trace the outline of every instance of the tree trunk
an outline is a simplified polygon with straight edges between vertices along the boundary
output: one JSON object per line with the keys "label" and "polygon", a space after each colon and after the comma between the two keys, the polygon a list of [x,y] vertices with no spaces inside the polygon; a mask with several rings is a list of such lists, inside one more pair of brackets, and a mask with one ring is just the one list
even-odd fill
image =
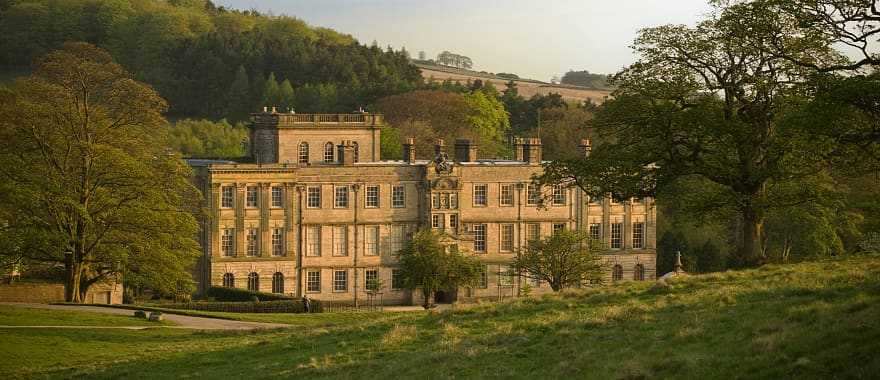
{"label": "tree trunk", "polygon": [[764,262],[764,224],[765,218],[764,211],[750,204],[743,208],[741,217],[742,227],[741,236],[742,240],[734,261],[734,265],[740,267],[747,267],[758,266]]}
{"label": "tree trunk", "polygon": [[424,300],[423,308],[427,310],[433,307],[433,291],[425,290],[423,290]]}

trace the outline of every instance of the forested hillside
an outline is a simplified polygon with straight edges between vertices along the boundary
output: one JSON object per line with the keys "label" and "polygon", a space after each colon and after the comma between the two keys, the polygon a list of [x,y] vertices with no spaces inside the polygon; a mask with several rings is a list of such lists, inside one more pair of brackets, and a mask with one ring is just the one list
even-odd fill
{"label": "forested hillside", "polygon": [[85,41],[105,49],[138,79],[151,85],[170,103],[169,116],[240,119],[266,104],[291,107],[303,112],[349,112],[380,97],[415,89],[422,81],[419,70],[410,64],[403,54],[362,45],[351,37],[326,28],[311,27],[301,20],[289,17],[268,16],[249,11],[228,10],[203,0],[0,0],[0,65],[5,77],[27,72],[34,59],[59,47],[64,41]]}

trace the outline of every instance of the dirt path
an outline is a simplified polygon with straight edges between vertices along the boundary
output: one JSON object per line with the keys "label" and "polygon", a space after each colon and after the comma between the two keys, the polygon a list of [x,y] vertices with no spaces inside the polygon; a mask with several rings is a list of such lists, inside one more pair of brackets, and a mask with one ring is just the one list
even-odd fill
{"label": "dirt path", "polygon": [[[247,322],[211,318],[195,317],[163,313],[163,317],[177,326],[167,326],[174,328],[183,328],[205,330],[246,330],[280,328],[289,327],[291,325],[275,323]],[[11,303],[0,303],[4,305],[55,310],[81,311],[130,316],[134,314],[134,310],[111,308],[112,307],[89,306],[52,305],[42,304]],[[124,328],[138,329],[147,327],[139,326],[124,326]],[[28,326],[27,328],[40,328],[49,326]],[[84,326],[81,328],[94,328]]]}

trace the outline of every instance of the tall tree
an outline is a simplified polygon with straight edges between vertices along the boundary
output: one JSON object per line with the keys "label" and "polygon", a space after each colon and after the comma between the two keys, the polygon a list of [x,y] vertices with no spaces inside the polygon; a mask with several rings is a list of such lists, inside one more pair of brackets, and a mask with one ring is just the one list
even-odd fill
{"label": "tall tree", "polygon": [[41,59],[34,74],[2,89],[0,101],[0,157],[4,186],[2,206],[8,232],[19,238],[18,252],[31,260],[62,264],[66,270],[65,299],[80,303],[91,285],[124,272],[128,284],[144,284],[164,293],[192,290],[191,266],[199,252],[196,238],[198,227],[193,214],[198,203],[198,191],[189,183],[190,168],[167,149],[167,123],[161,115],[167,104],[148,86],[134,80],[104,51],[86,43],[67,43],[63,50],[52,52]]}
{"label": "tall tree", "polygon": [[441,234],[431,230],[424,230],[415,234],[410,242],[401,250],[397,254],[404,284],[406,288],[413,290],[420,289],[424,298],[424,309],[433,307],[434,293],[438,291],[454,291],[461,287],[474,286],[479,280],[481,265],[477,259],[459,251],[456,245],[443,245]]}
{"label": "tall tree", "polygon": [[[711,182],[719,190],[710,204],[694,205],[697,212],[726,207],[734,209],[740,218],[738,245],[734,260],[737,265],[756,265],[766,260],[764,226],[770,210],[814,201],[819,195],[814,187],[794,185],[810,179],[827,168],[831,153],[840,151],[834,141],[810,138],[816,134],[792,117],[811,97],[816,71],[797,64],[795,60],[842,62],[847,61],[828,40],[814,38],[809,34],[792,35],[789,31],[801,28],[800,20],[786,15],[772,2],[757,1],[723,5],[711,16],[694,27],[668,25],[641,30],[634,46],[640,59],[614,77],[618,89],[597,115],[596,130],[612,138],[613,142],[598,146],[590,159],[559,162],[548,168],[544,179],[553,182],[572,182],[597,195],[609,192],[623,198],[635,195],[651,195],[680,179],[695,177]],[[786,40],[785,57],[770,51],[778,39]]]}
{"label": "tall tree", "polygon": [[598,253],[600,242],[591,240],[588,234],[581,231],[561,231],[542,239],[531,241],[524,248],[520,249],[511,264],[510,269],[513,273],[526,278],[547,282],[555,292],[567,288],[601,280],[604,273],[604,268],[601,258]]}

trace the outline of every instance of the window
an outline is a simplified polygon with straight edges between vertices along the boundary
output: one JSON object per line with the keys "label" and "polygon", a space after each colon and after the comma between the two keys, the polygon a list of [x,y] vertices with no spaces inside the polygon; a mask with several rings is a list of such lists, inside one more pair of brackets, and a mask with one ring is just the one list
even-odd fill
{"label": "window", "polygon": [[498,284],[501,286],[511,286],[513,283],[513,275],[509,271],[509,267],[505,265],[499,265],[498,280]]}
{"label": "window", "polygon": [[272,228],[272,256],[284,256],[284,251],[283,230],[280,228]]}
{"label": "window", "polygon": [[394,290],[398,290],[403,288],[403,282],[402,271],[399,269],[393,269],[392,271],[391,282],[391,289]]}
{"label": "window", "polygon": [[347,256],[347,230],[346,226],[333,226],[333,246],[332,248],[333,256]]}
{"label": "window", "polygon": [[601,224],[599,223],[591,223],[589,226],[589,234],[592,239],[597,240],[601,240]]}
{"label": "window", "polygon": [[531,224],[527,224],[527,235],[526,237],[529,242],[540,239],[540,225],[536,223],[529,223]]}
{"label": "window", "polygon": [[501,235],[500,250],[505,252],[509,252],[513,251],[514,245],[514,224],[501,224]]}
{"label": "window", "polygon": [[234,186],[223,186],[221,190],[221,208],[230,208],[234,207],[234,196],[235,190]]}
{"label": "window", "polygon": [[527,205],[537,205],[541,202],[541,198],[540,189],[537,185],[533,184],[529,184],[527,187]]}
{"label": "window", "polygon": [[353,147],[353,162],[359,162],[359,145],[356,141],[352,143]]}
{"label": "window", "polygon": [[271,207],[276,208],[281,208],[283,203],[283,196],[282,187],[278,186],[273,186],[271,189]]}
{"label": "window", "polygon": [[248,276],[248,282],[247,289],[251,291],[259,291],[259,277],[257,273],[255,272],[251,272]]}
{"label": "window", "polygon": [[436,194],[432,194],[432,208],[435,209],[440,209],[441,207],[441,199],[440,194],[434,193]]}
{"label": "window", "polygon": [[487,236],[487,224],[473,224],[474,238],[474,250],[477,252],[486,252],[487,248],[487,244],[486,240]]}
{"label": "window", "polygon": [[307,271],[307,292],[321,292],[321,275],[320,271],[312,270]]}
{"label": "window", "polygon": [[458,207],[458,200],[457,195],[456,193],[452,193],[451,195],[450,193],[450,199],[449,204],[451,209],[457,209]]}
{"label": "window", "polygon": [[333,277],[333,288],[334,292],[344,292],[348,290],[347,278],[348,278],[346,270],[335,270]]}
{"label": "window", "polygon": [[246,189],[246,207],[250,208],[254,208],[258,207],[258,188],[255,186],[248,186]]}
{"label": "window", "polygon": [[231,287],[229,288],[235,287],[235,282],[234,275],[231,273],[225,273],[223,276],[223,287]]}
{"label": "window", "polygon": [[405,230],[404,232],[404,226],[400,225],[393,225],[391,229],[391,234],[390,245],[391,253],[393,254],[400,250],[403,246]]}
{"label": "window", "polygon": [[307,245],[306,256],[312,256],[314,257],[321,256],[321,226],[307,226]]}
{"label": "window", "polygon": [[454,230],[458,228],[458,215],[456,214],[450,214],[449,217],[449,228]]}
{"label": "window", "polygon": [[365,256],[375,256],[379,255],[379,226],[366,226],[364,239],[365,243]]}
{"label": "window", "polygon": [[379,291],[379,285],[378,270],[374,269],[365,270],[365,277],[364,275],[365,283],[365,289],[369,291]]}
{"label": "window", "polygon": [[473,187],[473,202],[474,206],[487,206],[487,184],[474,184]]}
{"label": "window", "polygon": [[401,208],[405,207],[405,189],[403,185],[394,185],[392,188],[392,208]]}
{"label": "window", "polygon": [[480,288],[485,289],[488,287],[488,270],[486,265],[481,265],[480,270],[479,284],[478,285]]}
{"label": "window", "polygon": [[566,205],[566,189],[561,185],[557,185],[553,187],[552,202],[553,205]]}
{"label": "window", "polygon": [[613,266],[612,273],[612,281],[619,281],[623,279],[623,269],[621,265],[617,264]]}
{"label": "window", "polygon": [[348,208],[349,190],[348,186],[335,186],[334,208]]}
{"label": "window", "polygon": [[622,245],[622,223],[617,222],[611,224],[611,249],[620,249]]}
{"label": "window", "polygon": [[[641,264],[636,264],[635,268],[634,269],[633,279],[637,281],[644,281],[645,279],[645,269],[643,265]],[[621,276],[622,278],[622,273]]]}
{"label": "window", "polygon": [[380,205],[380,193],[379,186],[375,185],[369,185],[371,186],[366,186],[365,191],[365,207],[370,208],[378,208]]}
{"label": "window", "polygon": [[323,161],[326,163],[332,163],[335,161],[334,148],[334,144],[331,142],[327,142],[324,146],[324,157]]}
{"label": "window", "polygon": [[307,208],[320,208],[321,204],[321,190],[320,186],[310,186],[307,190]]}
{"label": "window", "polygon": [[281,272],[277,272],[273,274],[272,283],[272,292],[275,293],[284,293],[284,277],[282,273]]}
{"label": "window", "polygon": [[499,202],[501,206],[513,206],[513,185],[511,184],[500,185],[500,197]]}
{"label": "window", "polygon": [[552,229],[553,227],[553,234],[556,234],[562,231],[564,231],[566,226],[565,223],[554,223]]}
{"label": "window", "polygon": [[299,146],[298,162],[302,164],[306,164],[309,163],[309,146],[307,142],[302,142]]}
{"label": "window", "polygon": [[441,229],[445,228],[444,227],[444,223],[445,215],[443,214],[433,214],[432,217],[432,228]]}
{"label": "window", "polygon": [[257,256],[259,248],[259,237],[257,229],[248,229],[246,237],[247,237],[246,242],[246,252],[247,256]]}
{"label": "window", "polygon": [[235,230],[227,228],[223,230],[221,237],[221,249],[222,255],[226,257],[230,257],[235,256]]}
{"label": "window", "polygon": [[632,239],[633,248],[638,249],[644,249],[644,222],[637,222],[632,225]]}

